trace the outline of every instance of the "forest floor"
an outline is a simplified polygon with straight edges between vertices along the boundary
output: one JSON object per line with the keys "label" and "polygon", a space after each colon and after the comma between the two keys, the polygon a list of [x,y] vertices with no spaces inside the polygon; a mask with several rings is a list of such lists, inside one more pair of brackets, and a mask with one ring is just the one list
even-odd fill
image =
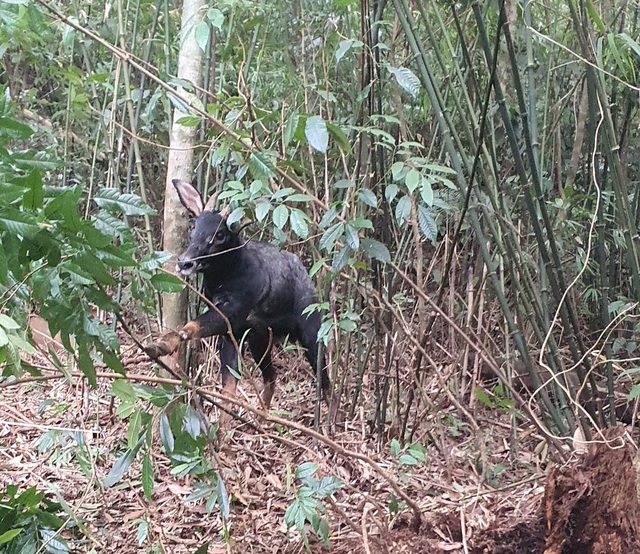
{"label": "forest floor", "polygon": [[[426,460],[417,465],[407,465],[391,453],[389,441],[378,441],[359,412],[343,424],[332,437],[338,448],[296,429],[286,428],[241,412],[254,426],[235,420],[221,447],[211,450],[212,464],[218,469],[231,500],[229,519],[224,527],[218,507],[208,513],[204,501],[186,502],[193,489],[193,478],[176,476],[157,439],[154,449],[154,487],[151,501],[143,498],[140,461],[136,460],[116,485],[107,488],[102,482],[126,446],[127,424],[115,415],[114,398],[108,392],[112,381],[101,377],[98,388],[90,389],[82,380],[51,379],[29,380],[10,386],[0,382],[0,490],[12,482],[22,488],[35,485],[53,499],[66,502],[77,526],[69,541],[72,552],[140,552],[193,553],[206,542],[209,547],[198,552],[279,553],[306,552],[300,533],[286,528],[283,515],[294,498],[296,483],[292,476],[299,464],[310,461],[319,465],[318,476],[336,475],[344,484],[333,497],[324,501],[330,532],[330,546],[323,545],[309,529],[309,551],[340,553],[536,553],[545,551],[545,531],[542,511],[547,453],[544,441],[528,423],[514,430],[513,418],[477,403],[472,414],[481,431],[473,431],[444,400],[433,408],[429,429],[416,430],[415,438],[425,446]],[[312,423],[314,386],[299,357],[287,355],[288,363],[296,367],[281,376],[271,412],[307,426]],[[132,346],[123,355],[128,374],[156,375],[150,363]],[[412,511],[393,491],[389,478],[419,507],[422,522],[417,532],[411,527]],[[82,466],[77,460],[79,436],[88,444],[92,458]],[[256,407],[259,401],[245,383],[238,393]],[[37,360],[45,375],[56,375],[45,359]],[[139,534],[142,522],[148,525],[146,536]],[[518,437],[517,450],[512,447],[513,435]]]}

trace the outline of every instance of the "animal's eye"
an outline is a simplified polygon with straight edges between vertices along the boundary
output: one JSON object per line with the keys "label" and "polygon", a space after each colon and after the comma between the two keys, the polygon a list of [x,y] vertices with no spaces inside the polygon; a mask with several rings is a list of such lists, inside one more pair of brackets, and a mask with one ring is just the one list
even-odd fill
{"label": "animal's eye", "polygon": [[225,238],[225,234],[224,231],[220,230],[215,235],[215,239],[219,241],[223,240]]}

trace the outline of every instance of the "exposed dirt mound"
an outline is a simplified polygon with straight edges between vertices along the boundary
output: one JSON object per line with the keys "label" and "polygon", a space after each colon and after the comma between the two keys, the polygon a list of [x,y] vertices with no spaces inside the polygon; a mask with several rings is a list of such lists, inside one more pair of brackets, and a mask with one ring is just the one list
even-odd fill
{"label": "exposed dirt mound", "polygon": [[640,551],[638,532],[640,528],[636,473],[634,466],[634,453],[621,428],[604,430],[603,437],[606,441],[591,445],[587,455],[582,462],[575,467],[553,468],[547,479],[544,503],[544,514],[548,531],[545,554],[589,554],[593,553],[624,554]]}

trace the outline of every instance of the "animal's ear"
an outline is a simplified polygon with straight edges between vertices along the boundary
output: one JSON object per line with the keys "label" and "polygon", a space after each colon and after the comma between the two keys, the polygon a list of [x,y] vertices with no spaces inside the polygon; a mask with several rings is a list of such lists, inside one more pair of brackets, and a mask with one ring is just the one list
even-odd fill
{"label": "animal's ear", "polygon": [[202,197],[198,191],[190,184],[178,179],[173,179],[172,182],[178,194],[180,200],[183,205],[193,216],[197,217],[204,209]]}
{"label": "animal's ear", "polygon": [[215,211],[215,205],[218,194],[216,193],[215,193],[210,196],[205,205],[204,210],[211,211]]}

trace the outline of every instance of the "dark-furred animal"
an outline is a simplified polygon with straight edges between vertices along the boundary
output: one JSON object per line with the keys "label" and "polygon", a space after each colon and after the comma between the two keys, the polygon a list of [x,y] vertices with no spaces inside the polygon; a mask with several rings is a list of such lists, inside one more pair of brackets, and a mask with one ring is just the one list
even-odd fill
{"label": "dark-furred animal", "polygon": [[330,384],[323,358],[318,360],[318,333],[320,325],[320,315],[317,311],[309,314],[302,312],[316,300],[313,284],[300,259],[294,254],[279,250],[271,244],[244,239],[241,232],[228,228],[225,214],[212,209],[215,198],[210,198],[205,206],[198,191],[191,184],[175,179],[174,184],[182,204],[195,218],[189,246],[178,259],[177,271],[185,277],[200,271],[203,276],[204,295],[214,305],[208,311],[188,323],[178,332],[169,332],[157,342],[146,347],[145,351],[154,359],[174,352],[182,341],[219,335],[218,345],[221,367],[223,390],[235,394],[237,382],[232,372],[237,373],[238,361],[237,345],[245,337],[253,357],[261,369],[264,381],[263,401],[268,408],[275,390],[276,371],[272,361],[272,347],[274,343],[288,335],[290,340],[298,342],[306,349],[306,356],[316,376],[321,374],[321,386],[326,400],[329,396]]}

